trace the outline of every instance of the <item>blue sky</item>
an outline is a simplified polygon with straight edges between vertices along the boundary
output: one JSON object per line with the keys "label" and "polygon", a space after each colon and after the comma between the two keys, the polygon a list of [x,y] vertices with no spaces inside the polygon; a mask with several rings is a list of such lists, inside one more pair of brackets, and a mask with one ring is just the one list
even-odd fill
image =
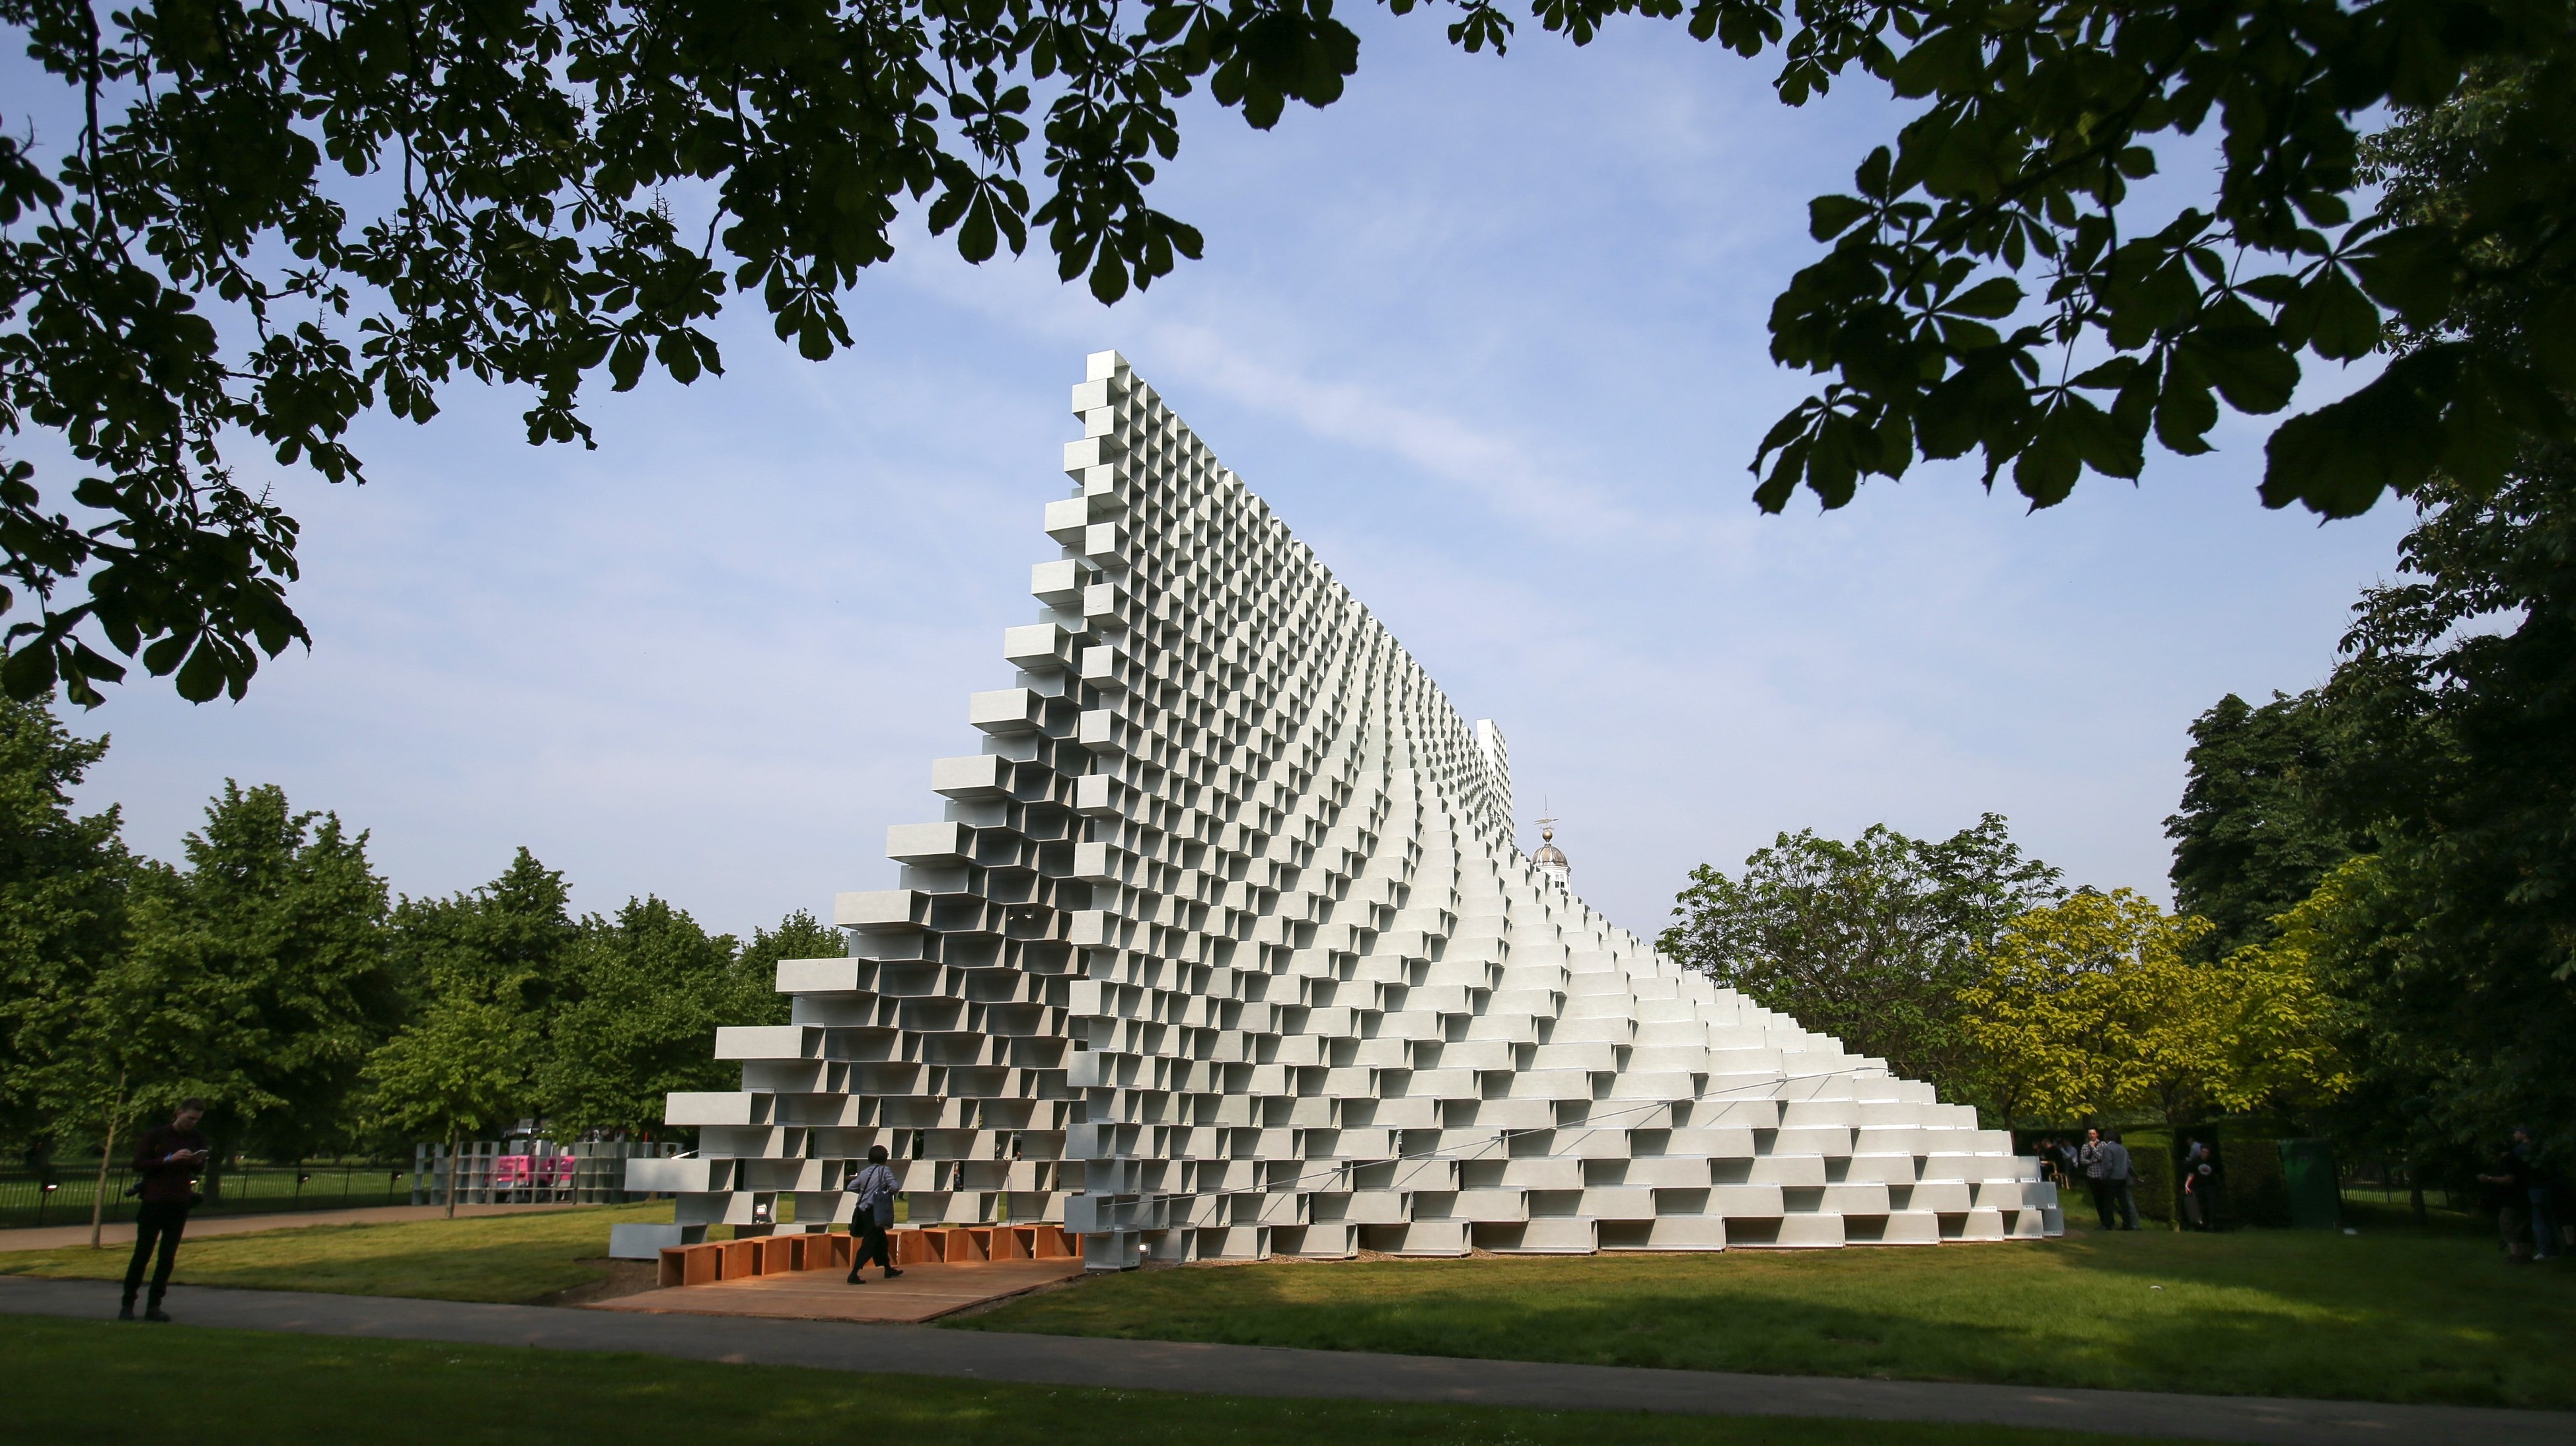
{"label": "blue sky", "polygon": [[1867,487],[1845,511],[1757,515],[1744,465],[1768,423],[1809,388],[1767,361],[1764,316],[1788,276],[1813,256],[1803,212],[1897,122],[1879,99],[1843,92],[1794,112],[1771,99],[1767,70],[1641,23],[1580,52],[1535,34],[1503,61],[1452,52],[1433,18],[1374,15],[1347,99],[1263,134],[1197,109],[1159,201],[1206,232],[1208,257],[1110,310],[1055,282],[1046,259],[969,268],[908,225],[899,256],[849,298],[858,347],[816,366],[774,341],[755,307],[723,320],[726,377],[595,399],[598,451],[525,446],[514,395],[460,388],[429,427],[372,419],[359,437],[374,479],[362,489],[278,479],[306,531],[298,602],[317,644],[269,665],[244,703],[189,707],[156,683],[127,688],[77,725],[116,738],[83,801],[124,805],[132,844],[167,858],[225,778],[272,783],[373,833],[373,855],[400,892],[441,893],[489,879],[526,843],[596,910],[649,891],[735,932],[892,880],[884,827],[938,817],[928,761],[974,750],[965,694],[1008,682],[999,634],[1029,616],[1028,565],[1054,553],[1039,529],[1084,352],[1115,346],[1386,621],[1468,714],[1504,727],[1526,819],[1552,804],[1580,891],[1636,930],[1653,932],[1695,863],[1733,864],[1780,830],[1951,832],[1991,809],[2074,881],[2164,893],[2188,720],[2224,693],[2299,689],[2323,677],[2355,591],[2392,569],[2400,511],[2327,526],[2256,503],[2263,429],[2230,419],[2211,457],[2153,459],[2141,486],[2089,479],[2067,505],[2034,516],[1954,465]]}

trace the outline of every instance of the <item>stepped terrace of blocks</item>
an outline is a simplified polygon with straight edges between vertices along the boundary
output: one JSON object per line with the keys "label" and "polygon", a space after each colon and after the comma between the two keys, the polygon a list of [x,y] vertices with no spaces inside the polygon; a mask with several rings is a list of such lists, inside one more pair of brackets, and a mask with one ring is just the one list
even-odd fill
{"label": "stepped terrace of blocks", "polygon": [[913,1230],[1058,1225],[1093,1270],[1161,1260],[1803,1247],[2033,1239],[2063,1228],[2052,1186],[1973,1112],[1709,981],[1598,914],[1516,845],[1508,751],[1498,727],[1466,721],[1420,664],[1115,353],[1099,353],[1072,398],[1084,434],[1064,451],[1073,494],[1044,507],[1053,552],[1031,574],[1036,618],[1003,634],[1011,685],[970,698],[980,751],[932,764],[942,818],[889,830],[898,887],[838,897],[849,956],[781,963],[793,1023],[721,1030],[717,1053],[742,1065],[739,1091],[670,1096],[667,1121],[699,1131],[693,1156],[630,1163],[629,1188],[677,1192],[680,1223],[806,1233],[851,1217],[849,1182],[878,1144],[893,1156]]}

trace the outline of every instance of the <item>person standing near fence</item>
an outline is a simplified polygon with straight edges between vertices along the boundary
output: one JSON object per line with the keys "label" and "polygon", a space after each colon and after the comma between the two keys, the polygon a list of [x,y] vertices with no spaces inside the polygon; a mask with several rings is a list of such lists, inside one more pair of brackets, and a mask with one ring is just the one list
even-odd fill
{"label": "person standing near fence", "polygon": [[2554,1258],[2561,1246],[2554,1209],[2555,1179],[2541,1158],[2537,1143],[2528,1127],[2516,1126],[2512,1134],[2512,1151],[2523,1166],[2523,1185],[2535,1262]]}
{"label": "person standing near fence", "polygon": [[2080,1148],[2077,1155],[2079,1165],[2099,1216],[2101,1228],[2107,1231],[2114,1228],[2114,1197],[2111,1190],[2104,1153],[2105,1143],[2098,1129],[2088,1129],[2085,1142]]}
{"label": "person standing near fence", "polygon": [[2141,1217],[2136,1203],[2134,1175],[2131,1156],[2116,1133],[2105,1139],[2102,1150],[2106,1179],[2110,1188],[2110,1193],[2124,1220],[2126,1229],[2133,1232],[2142,1229]]}
{"label": "person standing near fence", "polygon": [[207,1107],[202,1099],[190,1098],[182,1102],[170,1123],[145,1132],[139,1139],[134,1164],[140,1203],[137,1214],[135,1246],[125,1278],[119,1320],[134,1320],[136,1299],[143,1283],[147,1262],[157,1253],[144,1320],[167,1323],[171,1318],[161,1309],[189,1211],[196,1201],[195,1185],[211,1155],[207,1137],[197,1128]]}
{"label": "person standing near fence", "polygon": [[2475,1176],[2482,1189],[2482,1205],[2494,1214],[2498,1241],[2509,1262],[2518,1262],[2523,1259],[2523,1212],[2528,1200],[2529,1170],[2509,1145],[2493,1151],[2489,1170]]}
{"label": "person standing near fence", "polygon": [[2218,1227],[2218,1194],[2220,1182],[2215,1155],[2210,1145],[2198,1139],[2191,1139],[2182,1161],[2182,1184],[2185,1219],[2191,1229],[2214,1232]]}
{"label": "person standing near fence", "polygon": [[889,1150],[881,1144],[870,1147],[868,1164],[850,1184],[855,1196],[853,1226],[860,1238],[846,1283],[865,1284],[861,1271],[872,1259],[883,1268],[884,1278],[893,1279],[904,1273],[891,1264],[887,1231],[894,1222],[894,1197],[898,1183],[887,1162]]}

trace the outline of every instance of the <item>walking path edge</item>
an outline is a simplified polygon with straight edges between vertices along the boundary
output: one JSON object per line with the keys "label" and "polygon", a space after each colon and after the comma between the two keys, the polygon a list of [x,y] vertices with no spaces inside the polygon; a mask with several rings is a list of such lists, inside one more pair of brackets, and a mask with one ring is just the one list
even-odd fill
{"label": "walking path edge", "polygon": [[[443,1205],[394,1205],[233,1214],[194,1214],[187,1223],[186,1238],[191,1242],[213,1237],[341,1225],[401,1223],[445,1218],[449,1213]],[[0,1253],[55,1249],[88,1244],[91,1227],[83,1221],[67,1225],[0,1229]],[[597,1207],[569,1203],[549,1202],[518,1204],[459,1204],[453,1215],[458,1219],[562,1212]],[[106,1222],[102,1227],[102,1246],[130,1247],[135,1239],[134,1222]]]}
{"label": "walking path edge", "polygon": [[[2576,1438],[2576,1413],[1590,1366],[991,1332],[798,1320],[632,1313],[319,1294],[177,1287],[167,1304],[188,1325],[346,1337],[440,1341],[981,1380],[1252,1396],[1467,1404],[1527,1408],[1988,1424],[2278,1446],[2337,1446],[2353,1442],[2408,1446],[2562,1446]],[[115,1284],[0,1277],[0,1314],[106,1319],[115,1313]]]}

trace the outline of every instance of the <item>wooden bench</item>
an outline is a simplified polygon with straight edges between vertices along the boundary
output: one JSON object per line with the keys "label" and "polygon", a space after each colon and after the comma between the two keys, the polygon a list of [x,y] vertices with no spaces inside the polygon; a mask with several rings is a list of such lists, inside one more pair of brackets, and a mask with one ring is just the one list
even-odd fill
{"label": "wooden bench", "polygon": [[895,1262],[899,1268],[915,1264],[954,1264],[1017,1260],[1080,1258],[1079,1236],[1068,1236],[1057,1223],[1039,1223],[1027,1225],[970,1226],[929,1226],[891,1231]]}
{"label": "wooden bench", "polygon": [[[691,1286],[801,1271],[848,1270],[856,1254],[857,1236],[838,1233],[781,1235],[662,1248],[656,1280],[661,1287]],[[898,1268],[911,1265],[1081,1258],[1080,1237],[1066,1234],[1057,1223],[1027,1225],[918,1227],[890,1231],[891,1253]]]}
{"label": "wooden bench", "polygon": [[846,1234],[795,1234],[663,1248],[658,1264],[657,1285],[664,1287],[698,1285],[799,1271],[835,1269],[847,1270],[855,1252],[855,1238]]}

